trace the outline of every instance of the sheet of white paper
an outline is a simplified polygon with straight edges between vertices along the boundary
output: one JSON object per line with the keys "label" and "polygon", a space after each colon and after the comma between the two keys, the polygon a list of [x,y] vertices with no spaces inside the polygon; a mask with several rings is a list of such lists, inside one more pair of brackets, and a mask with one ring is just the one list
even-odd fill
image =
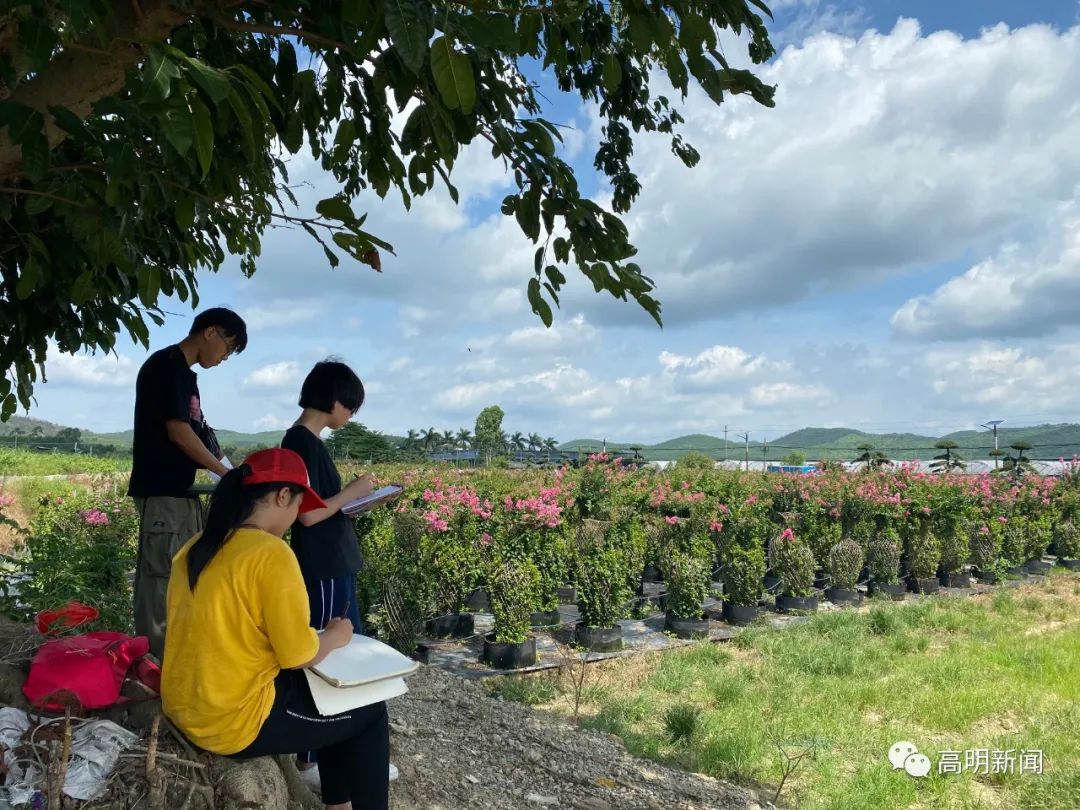
{"label": "sheet of white paper", "polygon": [[404,695],[408,690],[404,678],[392,678],[365,685],[343,688],[334,687],[309,670],[304,670],[317,709],[322,716],[330,716]]}
{"label": "sheet of white paper", "polygon": [[349,515],[363,510],[403,491],[402,487],[395,485],[388,485],[377,490],[364,497],[355,499],[345,504],[341,510],[344,514]]}
{"label": "sheet of white paper", "polygon": [[310,669],[333,686],[346,688],[392,678],[404,677],[411,674],[419,667],[418,663],[389,646],[371,637],[354,634],[347,646],[333,650],[320,664]]}
{"label": "sheet of white paper", "polygon": [[[223,456],[220,460],[224,467],[228,470],[233,469],[233,465],[227,456]],[[221,481],[221,476],[219,476],[215,473],[208,470],[207,473],[214,483]]]}

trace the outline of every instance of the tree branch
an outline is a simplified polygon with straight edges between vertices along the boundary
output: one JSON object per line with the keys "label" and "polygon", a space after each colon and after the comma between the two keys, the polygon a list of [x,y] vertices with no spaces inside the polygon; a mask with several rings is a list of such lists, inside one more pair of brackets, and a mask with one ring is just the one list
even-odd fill
{"label": "tree branch", "polygon": [[313,44],[320,45],[334,49],[350,52],[351,48],[346,44],[308,31],[280,26],[259,24],[243,23],[223,17],[213,17],[214,24],[229,30],[245,33],[258,33],[275,36],[290,36],[307,41]]}

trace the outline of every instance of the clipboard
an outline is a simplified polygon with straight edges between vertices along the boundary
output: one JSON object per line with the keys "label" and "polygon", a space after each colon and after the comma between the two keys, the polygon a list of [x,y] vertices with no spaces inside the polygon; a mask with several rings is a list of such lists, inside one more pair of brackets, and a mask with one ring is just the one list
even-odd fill
{"label": "clipboard", "polygon": [[310,671],[334,687],[345,688],[361,686],[396,678],[403,678],[414,673],[419,667],[419,662],[405,656],[391,647],[371,637],[354,634],[347,646],[333,650],[319,665],[310,667]]}
{"label": "clipboard", "polygon": [[346,515],[351,515],[371,509],[399,495],[404,491],[402,487],[397,485],[387,485],[363,497],[355,499],[347,503],[342,507],[341,512]]}

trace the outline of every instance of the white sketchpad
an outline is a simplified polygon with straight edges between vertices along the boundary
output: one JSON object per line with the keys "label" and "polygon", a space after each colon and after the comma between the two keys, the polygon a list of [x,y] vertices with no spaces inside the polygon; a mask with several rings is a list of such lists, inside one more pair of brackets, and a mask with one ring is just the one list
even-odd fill
{"label": "white sketchpad", "polygon": [[330,716],[404,695],[408,690],[404,678],[390,678],[359,686],[341,688],[333,686],[309,670],[304,670],[315,705],[321,715]]}
{"label": "white sketchpad", "polygon": [[371,509],[403,492],[403,487],[396,485],[388,485],[372,492],[368,495],[348,502],[341,509],[342,513],[350,515]]}
{"label": "white sketchpad", "polygon": [[371,637],[354,634],[348,645],[334,650],[318,665],[309,669],[332,686],[340,688],[351,688],[393,678],[402,678],[412,674],[419,667],[419,663],[407,657],[391,647]]}

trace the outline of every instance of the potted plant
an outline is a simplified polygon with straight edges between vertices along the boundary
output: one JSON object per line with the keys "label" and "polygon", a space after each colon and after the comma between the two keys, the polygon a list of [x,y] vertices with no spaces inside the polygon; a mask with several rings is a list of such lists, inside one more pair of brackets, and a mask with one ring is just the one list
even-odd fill
{"label": "potted plant", "polygon": [[680,638],[707,638],[709,630],[709,621],[703,615],[702,605],[708,595],[711,577],[708,548],[697,548],[696,552],[673,548],[665,552],[663,565],[668,577],[669,593],[665,623],[665,629],[674,633]]}
{"label": "potted plant", "polygon": [[909,542],[908,557],[910,574],[909,585],[910,589],[918,593],[927,594],[938,593],[940,585],[936,575],[941,556],[941,548],[938,538],[928,525],[924,525],[913,533]]}
{"label": "potted plant", "polygon": [[939,579],[941,585],[956,588],[969,588],[971,583],[970,576],[965,569],[970,556],[969,535],[962,527],[953,522],[948,525],[939,536],[941,548]]}
{"label": "potted plant", "polygon": [[748,547],[740,543],[731,543],[723,550],[723,581],[724,591],[723,618],[730,623],[740,625],[750,624],[759,614],[758,604],[766,566],[764,553],[761,547],[756,545]]}
{"label": "potted plant", "polygon": [[1025,546],[1026,528],[1026,520],[1023,515],[1014,511],[1003,525],[1002,532],[1001,554],[1006,572],[1010,577],[1025,577],[1027,573],[1026,566],[1027,559]]}
{"label": "potted plant", "polygon": [[1043,559],[1045,553],[1053,537],[1053,529],[1049,515],[1044,513],[1027,518],[1028,530],[1025,540],[1025,567],[1028,573],[1042,575],[1048,573],[1053,564]]}
{"label": "potted plant", "polygon": [[870,579],[868,591],[871,596],[881,594],[894,601],[902,601],[906,594],[906,586],[900,581],[901,541],[895,529],[887,528],[875,533],[869,542],[868,557]]}
{"label": "potted plant", "polygon": [[474,614],[466,610],[466,605],[480,578],[480,560],[475,545],[459,534],[442,528],[446,522],[431,525],[424,523],[420,543],[420,565],[431,617],[425,624],[425,633],[432,638],[462,638],[472,636],[474,631]]}
{"label": "potted plant", "polygon": [[629,585],[631,566],[624,536],[625,528],[616,521],[604,521],[584,519],[579,527],[575,577],[581,620],[576,628],[576,641],[581,647],[598,652],[610,652],[623,649],[622,629],[617,621],[624,616],[624,605],[632,595],[632,589]]}
{"label": "potted plant", "polygon": [[783,613],[812,612],[817,610],[818,602],[813,584],[816,565],[816,561],[810,548],[796,536],[790,527],[784,529],[771,545],[771,567],[779,578],[781,591],[776,600],[777,609]]}
{"label": "potted plant", "polygon": [[972,524],[969,530],[969,544],[976,577],[979,582],[986,584],[993,584],[997,582],[998,576],[997,570],[1001,556],[1001,535],[1003,523],[996,518],[987,523],[977,521]]}
{"label": "potted plant", "polygon": [[560,587],[569,575],[569,547],[557,488],[547,488],[537,496],[521,497],[505,497],[497,532],[505,550],[533,563],[538,573],[537,601],[529,618],[533,627],[552,627],[560,624]]}
{"label": "potted plant", "polygon": [[857,588],[859,574],[863,569],[865,554],[862,545],[850,538],[844,538],[833,546],[829,554],[828,563],[829,580],[831,584],[826,593],[827,599],[838,604],[859,604],[862,600],[862,594]]}
{"label": "potted plant", "polygon": [[1058,524],[1055,529],[1055,544],[1058,556],[1058,563],[1070,570],[1080,571],[1080,531],[1072,521],[1067,518]]}
{"label": "potted plant", "polygon": [[488,589],[494,621],[493,632],[484,637],[483,660],[491,666],[500,669],[514,669],[531,666],[536,663],[536,638],[531,633],[530,613],[535,597],[539,574],[531,562],[504,555],[496,551],[488,565]]}

